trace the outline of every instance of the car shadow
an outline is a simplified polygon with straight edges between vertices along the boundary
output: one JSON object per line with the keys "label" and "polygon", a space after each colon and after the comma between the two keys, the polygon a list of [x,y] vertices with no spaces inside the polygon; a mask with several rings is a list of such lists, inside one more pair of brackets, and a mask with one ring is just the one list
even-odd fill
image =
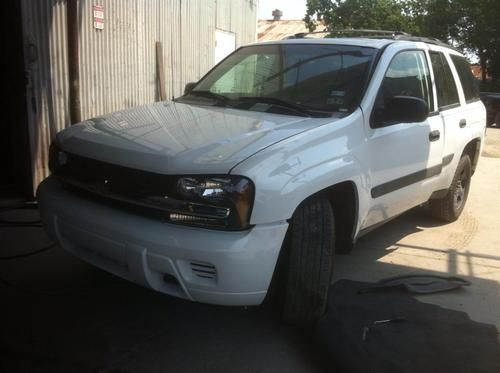
{"label": "car shadow", "polygon": [[[4,306],[4,323],[0,337],[0,371],[61,372],[160,372],[171,371],[194,372],[206,371],[227,372],[315,372],[330,371],[324,365],[316,344],[308,330],[300,330],[275,319],[262,307],[223,307],[190,302],[167,296],[122,280],[99,270],[55,247],[37,255],[10,261],[0,261],[0,292]],[[435,227],[442,224],[427,217],[419,209],[415,209],[361,238],[351,255],[337,255],[335,280],[343,278],[372,282],[391,275],[417,273],[449,275],[450,265],[443,271],[384,261],[385,256],[397,251],[413,250],[424,254],[449,255],[448,262],[461,258],[462,252],[455,252],[455,257],[434,247],[417,247],[405,248],[401,240],[428,227]],[[422,300],[469,312],[471,317],[495,320],[495,308],[484,302],[484,296],[499,294],[496,281],[479,278],[473,274],[467,277],[473,284],[470,289],[426,296]],[[44,245],[49,241],[42,230],[33,228],[3,228],[1,239],[3,254],[28,253],[30,249]],[[487,259],[500,262],[500,256]],[[472,266],[476,257],[471,253]]]}
{"label": "car shadow", "polygon": [[[415,274],[420,275],[458,276],[470,282],[472,286],[455,291],[417,296],[418,300],[435,304],[443,307],[466,312],[473,320],[494,324],[500,331],[500,318],[497,311],[497,303],[500,290],[494,274],[500,267],[500,256],[483,252],[471,246],[478,223],[465,212],[456,223],[446,224],[427,216],[424,208],[416,208],[360,238],[356,246],[350,255],[337,255],[332,283],[342,279],[369,282],[374,282],[390,277]],[[414,240],[413,235],[421,237]]]}
{"label": "car shadow", "polygon": [[[0,334],[0,372],[7,372],[165,372],[324,372],[308,333],[277,320],[261,307],[225,307],[190,302],[165,295],[139,286],[99,270],[76,258],[56,246],[36,255],[10,260],[0,260],[0,292],[4,322]],[[1,227],[0,232],[1,257],[24,254],[45,246],[50,242],[42,229],[34,227]],[[9,215],[8,219],[34,220],[33,212]]]}

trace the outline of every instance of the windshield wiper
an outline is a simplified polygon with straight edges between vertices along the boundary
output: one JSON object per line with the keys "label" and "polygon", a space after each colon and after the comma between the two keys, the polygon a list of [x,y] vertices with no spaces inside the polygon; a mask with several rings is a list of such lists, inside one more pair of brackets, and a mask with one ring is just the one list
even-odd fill
{"label": "windshield wiper", "polygon": [[280,99],[275,97],[257,96],[243,96],[238,98],[239,101],[247,102],[262,103],[266,103],[274,106],[286,108],[286,109],[295,111],[303,116],[314,117],[321,116],[325,115],[320,115],[312,110],[299,104],[294,103]]}
{"label": "windshield wiper", "polygon": [[229,103],[230,99],[226,96],[207,90],[194,90],[189,92],[186,96],[197,96],[216,100],[218,102],[216,103],[221,103],[229,106],[228,102]]}

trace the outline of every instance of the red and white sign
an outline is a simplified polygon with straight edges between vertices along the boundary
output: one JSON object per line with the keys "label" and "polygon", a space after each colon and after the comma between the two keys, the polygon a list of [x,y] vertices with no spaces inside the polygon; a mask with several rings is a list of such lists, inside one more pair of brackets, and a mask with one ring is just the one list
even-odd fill
{"label": "red and white sign", "polygon": [[93,5],[94,28],[100,30],[104,29],[104,6],[100,5]]}

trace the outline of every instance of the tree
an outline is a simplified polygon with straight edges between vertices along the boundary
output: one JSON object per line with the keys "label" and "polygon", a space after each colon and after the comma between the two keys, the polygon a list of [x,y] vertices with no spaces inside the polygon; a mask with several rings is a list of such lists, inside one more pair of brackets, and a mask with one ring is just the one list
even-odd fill
{"label": "tree", "polygon": [[457,22],[454,26],[454,32],[458,46],[464,50],[470,51],[478,56],[483,73],[483,81],[485,81],[487,70],[491,73],[496,81],[500,81],[500,2],[496,0],[454,0],[454,4],[460,15]]}
{"label": "tree", "polygon": [[454,30],[454,26],[457,22],[459,17],[459,13],[451,0],[409,0],[403,3],[403,11],[419,31],[416,35],[436,38],[441,40],[448,41],[455,35]]}
{"label": "tree", "polygon": [[306,14],[304,20],[309,30],[313,31],[317,26],[317,19],[321,21],[327,29],[381,29],[407,32],[415,35],[432,37],[447,41],[466,52],[477,55],[483,70],[483,81],[487,70],[500,85],[500,1],[496,0],[308,0]]}
{"label": "tree", "polygon": [[316,27],[316,19],[321,19],[325,26],[331,29],[344,29],[353,28],[398,30],[402,31],[404,30],[413,31],[412,26],[407,24],[408,18],[402,11],[402,5],[403,1],[391,0],[308,0],[307,5],[307,11],[304,20],[309,30],[313,31]]}

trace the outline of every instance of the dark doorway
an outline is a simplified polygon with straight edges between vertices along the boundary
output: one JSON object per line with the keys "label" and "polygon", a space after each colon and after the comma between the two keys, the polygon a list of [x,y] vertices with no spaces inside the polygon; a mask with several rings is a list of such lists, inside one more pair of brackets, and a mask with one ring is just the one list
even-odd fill
{"label": "dark doorway", "polygon": [[32,198],[31,162],[29,142],[26,94],[26,76],[24,64],[21,4],[20,0],[5,0],[0,3],[0,11],[5,17],[0,27],[2,31],[3,49],[5,53],[1,59],[1,68],[2,80],[1,88],[2,111],[0,145],[0,197],[11,197],[27,199]]}

